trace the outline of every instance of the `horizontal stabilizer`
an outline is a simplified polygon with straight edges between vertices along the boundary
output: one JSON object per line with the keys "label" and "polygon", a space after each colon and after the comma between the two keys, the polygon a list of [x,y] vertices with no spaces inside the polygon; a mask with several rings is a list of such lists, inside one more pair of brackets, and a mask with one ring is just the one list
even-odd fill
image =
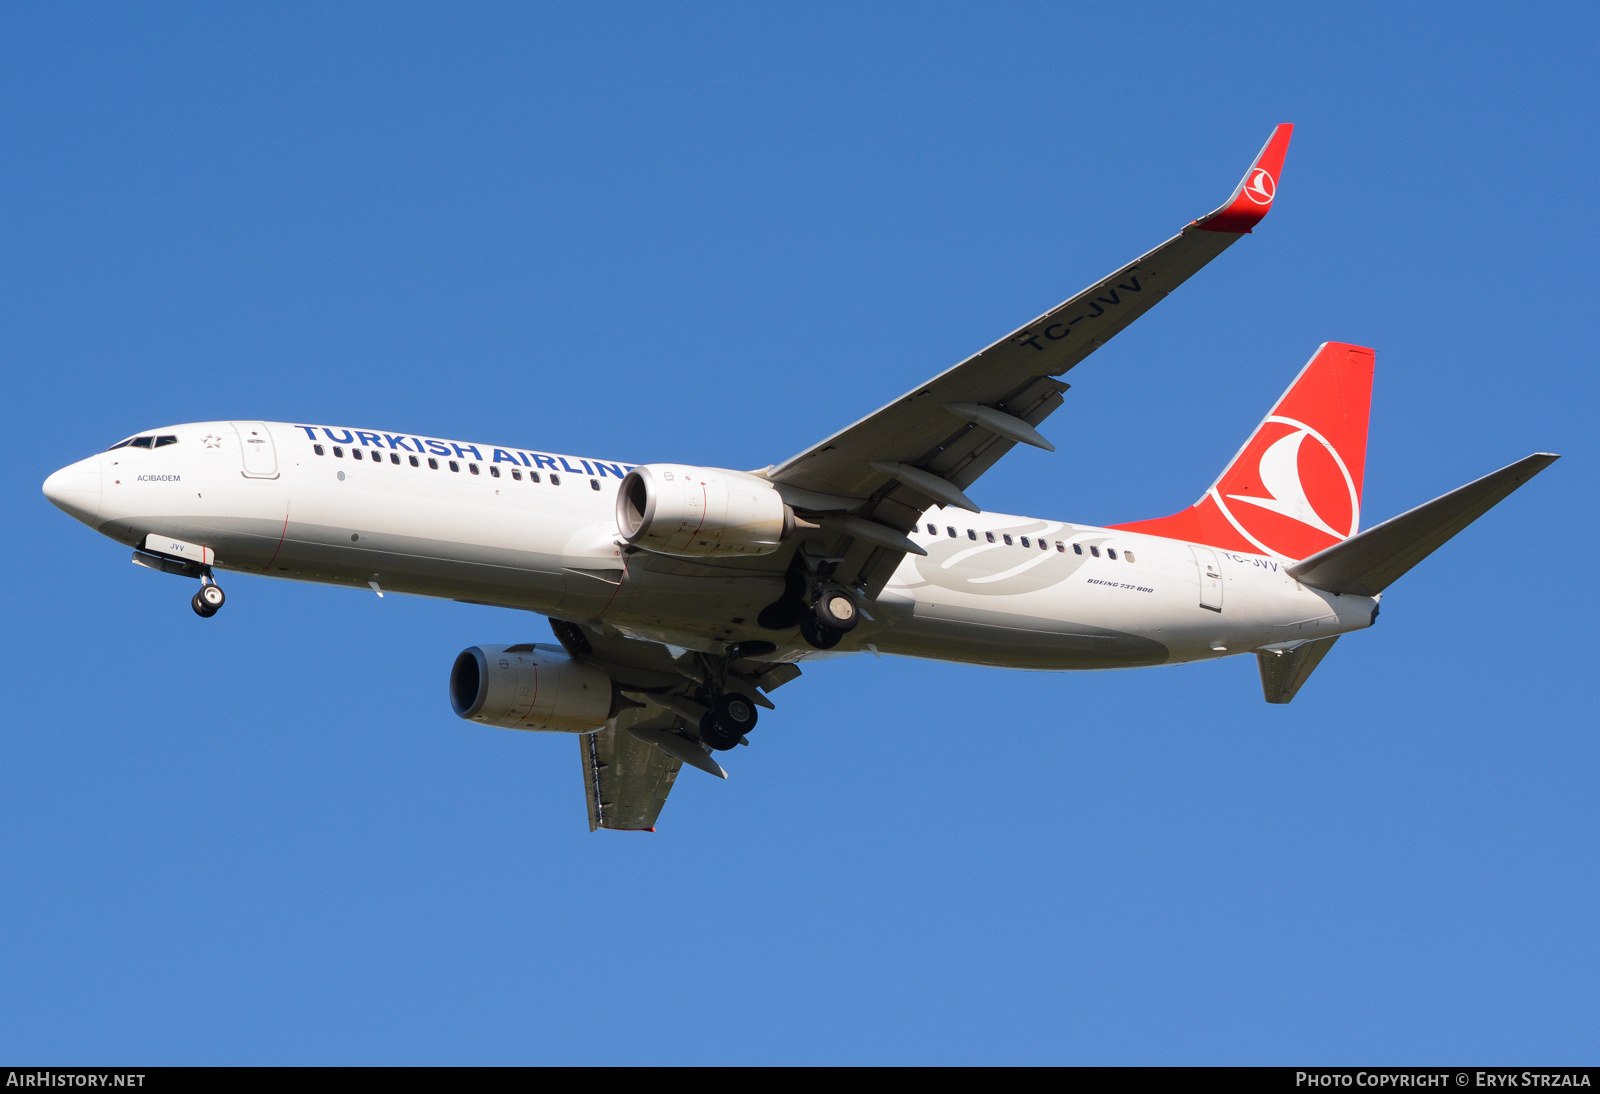
{"label": "horizontal stabilizer", "polygon": [[1257,656],[1265,701],[1271,704],[1286,704],[1290,702],[1340,636],[1336,635],[1306,642],[1287,652],[1258,651]]}
{"label": "horizontal stabilizer", "polygon": [[1289,574],[1305,585],[1333,593],[1375,596],[1559,457],[1548,453],[1536,453],[1310,556],[1286,569]]}

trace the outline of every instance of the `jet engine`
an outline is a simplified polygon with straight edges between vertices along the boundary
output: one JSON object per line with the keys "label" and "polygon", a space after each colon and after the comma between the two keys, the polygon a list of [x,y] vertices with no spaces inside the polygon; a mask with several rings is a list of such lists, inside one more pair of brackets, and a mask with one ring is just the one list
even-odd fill
{"label": "jet engine", "polygon": [[517,729],[587,733],[604,727],[613,709],[613,684],[605,671],[575,660],[557,647],[523,644],[510,646],[484,645],[467,648],[456,659],[451,674],[449,688],[452,707],[461,718],[484,724]]}
{"label": "jet engine", "polygon": [[617,496],[617,525],[625,541],[656,553],[686,557],[757,555],[772,554],[796,527],[794,514],[770,482],[754,475],[721,469],[654,463],[633,468],[621,483]]}

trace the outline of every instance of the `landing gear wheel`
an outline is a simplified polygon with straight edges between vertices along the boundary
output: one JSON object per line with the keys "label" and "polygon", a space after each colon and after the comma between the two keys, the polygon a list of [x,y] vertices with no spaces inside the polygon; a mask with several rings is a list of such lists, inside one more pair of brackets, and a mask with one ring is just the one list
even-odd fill
{"label": "landing gear wheel", "polygon": [[203,598],[199,591],[191,598],[191,605],[196,614],[203,618],[209,618],[216,614],[216,609],[209,606]]}
{"label": "landing gear wheel", "polygon": [[753,730],[757,724],[758,712],[756,706],[747,696],[734,692],[726,692],[714,702],[712,713],[719,727],[736,738]]}
{"label": "landing gear wheel", "polygon": [[853,629],[860,620],[860,612],[853,595],[841,589],[825,589],[818,597],[814,610],[815,620],[819,625],[843,633]]}
{"label": "landing gear wheel", "polygon": [[700,738],[713,750],[724,751],[734,748],[739,744],[740,734],[736,732],[731,734],[718,723],[715,712],[708,712],[701,720],[699,728]]}
{"label": "landing gear wheel", "polygon": [[225,594],[217,584],[203,584],[197,594],[197,600],[203,602],[214,613],[222,607],[225,602]]}
{"label": "landing gear wheel", "polygon": [[831,649],[839,644],[843,637],[843,632],[819,624],[809,613],[801,619],[799,626],[800,632],[805,641],[814,648],[821,650]]}

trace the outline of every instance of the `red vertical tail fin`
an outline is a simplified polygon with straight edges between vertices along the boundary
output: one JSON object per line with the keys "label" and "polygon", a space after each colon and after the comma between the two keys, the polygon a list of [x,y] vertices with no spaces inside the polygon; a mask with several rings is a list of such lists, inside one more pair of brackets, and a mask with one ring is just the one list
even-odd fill
{"label": "red vertical tail fin", "polygon": [[1190,508],[1171,516],[1115,526],[1120,529],[1234,550],[1301,560],[1358,532],[1375,353],[1372,349],[1332,342],[1323,344],[1206,494]]}

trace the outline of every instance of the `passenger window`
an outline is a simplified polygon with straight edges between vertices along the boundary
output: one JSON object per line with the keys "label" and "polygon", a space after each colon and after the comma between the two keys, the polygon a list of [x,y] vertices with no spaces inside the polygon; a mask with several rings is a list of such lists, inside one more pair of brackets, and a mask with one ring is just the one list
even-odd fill
{"label": "passenger window", "polygon": [[936,525],[930,523],[926,526],[928,535],[937,535],[937,530]]}
{"label": "passenger window", "polygon": [[1125,550],[1123,554],[1125,560],[1131,563],[1135,562],[1135,557],[1131,551]]}
{"label": "passenger window", "polygon": [[601,490],[601,486],[598,479],[590,479],[591,489],[595,491]]}
{"label": "passenger window", "polygon": [[147,436],[142,437],[137,437],[128,442],[130,446],[140,448],[149,449],[153,447],[153,437]]}
{"label": "passenger window", "polygon": [[512,477],[515,481],[521,481],[522,477],[521,470],[513,469],[511,473]]}
{"label": "passenger window", "polygon": [[418,458],[415,454],[408,457],[410,466],[415,467],[419,467],[420,463]]}
{"label": "passenger window", "polygon": [[957,532],[955,528],[947,526],[947,533],[950,538],[957,538]]}
{"label": "passenger window", "polygon": [[541,483],[541,474],[537,471],[530,471],[529,476],[530,483]]}
{"label": "passenger window", "polygon": [[1055,545],[1058,553],[1065,553],[1065,549],[1064,545],[1061,541],[1057,541]]}
{"label": "passenger window", "polygon": [[555,486],[560,486],[560,479],[558,474],[553,473],[550,477],[550,483]]}
{"label": "passenger window", "polygon": [[363,457],[362,450],[358,448],[352,448],[351,453],[352,458],[360,461]]}
{"label": "passenger window", "polygon": [[1096,546],[1091,546],[1090,549],[1091,555],[1095,557],[1100,557],[1100,549]]}
{"label": "passenger window", "polygon": [[990,532],[986,532],[985,534],[987,542],[991,543],[995,543],[995,537],[994,533]]}
{"label": "passenger window", "polygon": [[967,536],[969,540],[976,541],[977,537],[976,532],[974,529],[969,528],[967,531]]}
{"label": "passenger window", "polygon": [[448,465],[449,469],[454,473],[459,473],[460,469],[458,462],[454,460],[449,460]]}
{"label": "passenger window", "polygon": [[332,450],[335,457],[339,458],[343,458],[344,454],[342,447],[338,446],[334,446]]}
{"label": "passenger window", "polygon": [[1083,554],[1082,546],[1078,543],[1074,543],[1072,546],[1075,554],[1079,555]]}
{"label": "passenger window", "polygon": [[1020,542],[1021,546],[1026,548],[1031,547],[1030,538],[1025,536],[1020,538]]}
{"label": "passenger window", "polygon": [[161,447],[178,443],[178,438],[174,435],[165,435],[156,437],[155,447]]}
{"label": "passenger window", "polygon": [[390,456],[391,463],[394,465],[401,465],[401,460],[398,453],[391,453]]}
{"label": "passenger window", "polygon": [[468,463],[468,471],[473,475],[477,475],[480,473],[478,465],[475,463]]}
{"label": "passenger window", "polygon": [[502,476],[497,465],[491,465],[489,470],[492,477],[498,478]]}
{"label": "passenger window", "polygon": [[1013,540],[1011,534],[1001,534],[1005,545],[1013,545]]}
{"label": "passenger window", "polygon": [[1117,554],[1115,549],[1107,548],[1107,555],[1111,560],[1115,560],[1117,558]]}
{"label": "passenger window", "polygon": [[1041,539],[1038,544],[1041,550],[1048,550],[1048,543]]}
{"label": "passenger window", "polygon": [[325,450],[323,445],[319,444],[313,444],[314,453],[318,456],[322,456],[325,455]]}

